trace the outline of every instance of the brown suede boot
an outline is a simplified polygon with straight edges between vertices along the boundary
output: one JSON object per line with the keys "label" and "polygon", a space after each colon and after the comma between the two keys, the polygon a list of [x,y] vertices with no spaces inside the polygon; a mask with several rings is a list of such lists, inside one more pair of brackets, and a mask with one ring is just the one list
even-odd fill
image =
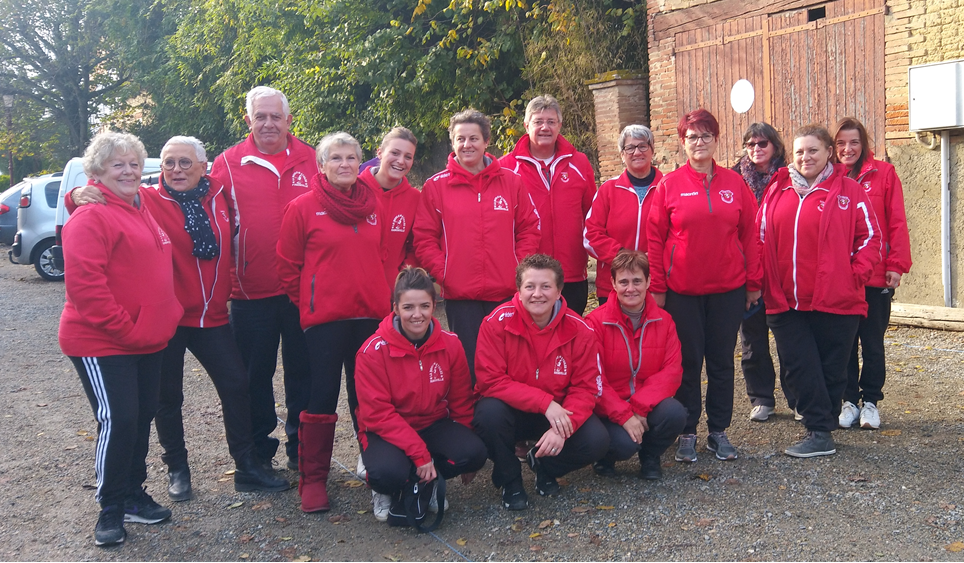
{"label": "brown suede boot", "polygon": [[335,428],[335,424],[338,418],[336,414],[313,414],[303,411],[300,416],[299,439],[299,469],[301,474],[298,487],[302,500],[302,510],[307,513],[329,511],[330,507],[326,486],[327,479],[329,475]]}

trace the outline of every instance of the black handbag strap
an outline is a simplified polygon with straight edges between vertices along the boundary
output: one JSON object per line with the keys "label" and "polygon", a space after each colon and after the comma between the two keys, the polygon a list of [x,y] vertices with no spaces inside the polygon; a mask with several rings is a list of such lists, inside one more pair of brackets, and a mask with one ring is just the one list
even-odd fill
{"label": "black handbag strap", "polygon": [[428,533],[437,529],[441,523],[444,516],[446,484],[445,479],[438,478],[434,481],[429,483],[418,483],[415,487],[431,487],[432,483],[436,483],[435,492],[438,509],[434,521],[428,525],[420,524],[415,517],[416,510],[414,505],[422,495],[419,490],[419,494],[408,496],[405,500],[406,515],[409,525],[422,533]]}

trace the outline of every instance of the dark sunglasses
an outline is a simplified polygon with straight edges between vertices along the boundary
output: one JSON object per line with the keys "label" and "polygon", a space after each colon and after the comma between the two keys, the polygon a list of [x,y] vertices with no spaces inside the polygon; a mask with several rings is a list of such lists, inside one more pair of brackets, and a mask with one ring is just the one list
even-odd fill
{"label": "dark sunglasses", "polygon": [[745,143],[745,147],[752,150],[753,148],[758,146],[761,149],[766,149],[769,145],[769,140],[762,140],[758,142],[749,142]]}

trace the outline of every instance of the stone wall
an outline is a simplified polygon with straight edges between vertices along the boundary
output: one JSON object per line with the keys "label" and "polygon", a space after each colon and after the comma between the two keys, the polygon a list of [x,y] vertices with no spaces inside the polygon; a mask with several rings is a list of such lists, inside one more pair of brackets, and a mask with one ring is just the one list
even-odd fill
{"label": "stone wall", "polygon": [[597,146],[599,162],[599,178],[603,181],[621,174],[624,168],[618,149],[618,135],[626,125],[635,124],[649,125],[649,113],[646,75],[638,72],[628,72],[614,71],[598,76],[587,84],[594,96],[596,123]]}

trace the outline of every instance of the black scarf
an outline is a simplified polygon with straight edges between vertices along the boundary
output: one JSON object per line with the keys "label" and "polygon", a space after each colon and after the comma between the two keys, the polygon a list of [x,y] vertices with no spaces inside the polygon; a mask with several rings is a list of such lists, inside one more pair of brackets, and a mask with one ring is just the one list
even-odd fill
{"label": "black scarf", "polygon": [[162,184],[167,193],[178,203],[185,218],[185,230],[191,237],[194,244],[193,255],[202,259],[211,260],[219,254],[219,248],[208,216],[201,204],[200,199],[207,195],[210,189],[210,184],[208,178],[202,177],[195,188],[182,192],[174,190],[167,185],[162,176]]}
{"label": "black scarf", "polygon": [[778,169],[786,166],[786,164],[782,159],[776,158],[772,159],[768,168],[765,172],[758,172],[755,164],[750,161],[748,156],[744,155],[738,162],[734,169],[741,174],[748,186],[751,190],[760,204],[765,190],[771,179]]}

